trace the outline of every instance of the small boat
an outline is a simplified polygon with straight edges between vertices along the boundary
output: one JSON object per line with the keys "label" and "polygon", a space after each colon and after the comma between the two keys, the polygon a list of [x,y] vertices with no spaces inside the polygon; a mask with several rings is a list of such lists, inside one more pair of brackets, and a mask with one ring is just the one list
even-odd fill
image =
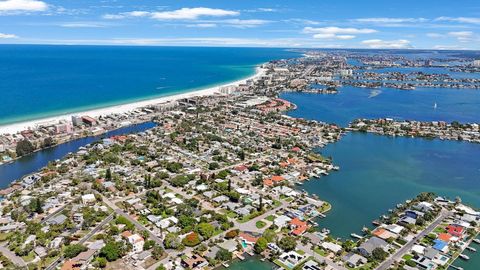
{"label": "small boat", "polygon": [[434,107],[432,108],[437,109],[437,103],[435,101],[434,106]]}
{"label": "small boat", "polygon": [[460,254],[459,256],[461,259],[468,260],[470,259],[470,257],[464,254]]}
{"label": "small boat", "polygon": [[477,251],[475,248],[468,246],[465,248],[470,251],[475,252]]}
{"label": "small boat", "polygon": [[361,239],[363,239],[363,237],[357,234],[353,233],[350,235],[352,238]]}
{"label": "small boat", "polygon": [[473,239],[473,243],[474,241],[475,243],[480,244],[480,239]]}
{"label": "small boat", "polygon": [[221,264],[226,268],[229,268],[229,264],[225,262]]}

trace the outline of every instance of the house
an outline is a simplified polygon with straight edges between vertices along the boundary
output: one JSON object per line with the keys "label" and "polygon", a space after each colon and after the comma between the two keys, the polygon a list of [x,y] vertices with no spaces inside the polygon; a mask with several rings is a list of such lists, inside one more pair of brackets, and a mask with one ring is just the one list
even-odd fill
{"label": "house", "polygon": [[235,213],[240,216],[244,216],[249,215],[254,208],[255,207],[249,206],[251,205],[247,205],[241,208],[237,208],[239,209],[234,210]]}
{"label": "house", "polygon": [[144,238],[137,234],[133,234],[129,231],[125,231],[122,233],[122,237],[124,237],[132,246],[132,252],[134,253],[138,253],[142,251],[143,251],[144,239]]}
{"label": "house", "polygon": [[302,270],[319,270],[323,269],[319,266],[318,262],[317,262],[313,260],[310,260],[306,262],[303,266]]}
{"label": "house", "polygon": [[399,225],[406,226],[410,224],[416,224],[416,219],[408,216],[403,216],[398,222]]}
{"label": "house", "polygon": [[59,237],[54,238],[49,244],[49,248],[52,249],[58,249],[60,247],[63,242],[63,237],[57,236]]}
{"label": "house", "polygon": [[198,255],[192,255],[191,257],[182,259],[181,264],[184,267],[188,269],[200,269],[208,265],[208,261],[202,257]]}
{"label": "house", "polygon": [[298,265],[305,259],[305,255],[301,255],[294,251],[289,251],[291,252],[281,254],[279,258],[279,260],[282,264],[290,267],[290,269],[296,268],[294,267]]}
{"label": "house", "polygon": [[343,259],[349,267],[354,268],[359,267],[367,263],[368,261],[366,258],[362,256],[351,252],[344,256]]}
{"label": "house", "polygon": [[448,253],[448,243],[438,239],[437,238],[434,242],[433,248],[439,251],[441,251],[445,253]]}
{"label": "house", "polygon": [[230,252],[233,252],[237,250],[237,243],[236,241],[232,239],[233,240],[228,240],[221,243],[217,245],[219,246],[219,247],[224,249]]}
{"label": "house", "polygon": [[240,232],[238,236],[239,238],[244,244],[253,246],[257,241],[259,237],[257,237],[251,234],[244,232]]}
{"label": "house", "polygon": [[432,270],[436,269],[436,264],[433,263],[430,259],[423,256],[419,256],[417,255],[411,260],[413,261],[422,269],[428,270]]}
{"label": "house", "polygon": [[365,242],[361,244],[358,250],[364,257],[368,257],[372,255],[373,250],[377,248],[382,248],[380,249],[386,250],[388,246],[388,243],[382,239],[379,238],[374,236],[369,239]]}
{"label": "house", "polygon": [[227,196],[223,195],[216,197],[212,199],[214,202],[219,203],[225,202],[229,201],[229,198]]}
{"label": "house", "polygon": [[398,237],[397,234],[393,233],[389,231],[384,228],[377,228],[371,233],[374,235],[379,238],[386,240],[391,238],[395,239]]}
{"label": "house", "polygon": [[46,250],[45,248],[41,246],[37,246],[36,248],[35,246],[34,253],[41,258],[45,257],[47,254]]}
{"label": "house", "polygon": [[340,252],[342,249],[343,248],[339,245],[334,243],[328,242],[323,242],[321,245],[321,247],[329,251],[336,253]]}
{"label": "house", "polygon": [[464,236],[464,227],[463,227],[459,225],[450,225],[446,227],[448,228],[447,229],[448,233],[454,236],[461,238]]}
{"label": "house", "polygon": [[62,270],[79,270],[77,269],[83,270],[88,268],[88,265],[91,261],[96,252],[95,250],[89,250],[82,252],[75,257],[65,262],[61,269]]}
{"label": "house", "polygon": [[281,228],[286,227],[288,223],[292,220],[290,217],[284,215],[280,215],[282,216],[279,216],[274,219],[274,223],[277,227]]}
{"label": "house", "polygon": [[294,235],[298,236],[301,235],[307,231],[309,227],[308,228],[307,222],[303,221],[302,222],[299,218],[295,218],[290,221],[290,228],[292,229],[291,233]]}
{"label": "house", "polygon": [[49,225],[58,225],[62,224],[66,221],[67,217],[65,215],[61,214],[59,215],[58,215],[54,217],[49,219],[46,223]]}
{"label": "house", "polygon": [[95,203],[96,199],[94,195],[95,194],[86,194],[81,197],[82,201],[83,204],[86,205],[90,204]]}

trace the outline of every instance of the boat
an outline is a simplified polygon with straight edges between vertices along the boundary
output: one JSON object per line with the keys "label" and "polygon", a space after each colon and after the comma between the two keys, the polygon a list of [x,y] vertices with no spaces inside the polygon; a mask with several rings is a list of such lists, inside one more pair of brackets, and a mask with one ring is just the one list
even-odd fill
{"label": "boat", "polygon": [[478,244],[480,244],[480,239],[473,239],[472,241]]}
{"label": "boat", "polygon": [[435,101],[434,105],[434,109],[437,109],[437,103]]}
{"label": "boat", "polygon": [[229,268],[229,264],[225,262],[221,264],[226,268]]}
{"label": "boat", "polygon": [[468,260],[470,259],[470,257],[464,254],[460,254],[459,256],[461,259]]}
{"label": "boat", "polygon": [[475,248],[468,246],[465,248],[470,251],[475,252],[477,251]]}
{"label": "boat", "polygon": [[352,238],[361,239],[363,239],[363,237],[357,234],[353,233],[350,235]]}
{"label": "boat", "polygon": [[322,228],[321,232],[325,234],[330,234],[330,230],[326,228]]}
{"label": "boat", "polygon": [[372,224],[376,226],[378,226],[382,223],[379,222],[381,221],[376,220],[372,221]]}

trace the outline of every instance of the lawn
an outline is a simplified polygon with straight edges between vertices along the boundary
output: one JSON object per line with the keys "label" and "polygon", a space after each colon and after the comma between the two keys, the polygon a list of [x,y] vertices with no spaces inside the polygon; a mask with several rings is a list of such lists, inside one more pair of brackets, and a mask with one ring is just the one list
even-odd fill
{"label": "lawn", "polygon": [[317,247],[317,248],[314,249],[315,252],[321,256],[323,256],[323,257],[327,256],[327,252],[326,251],[322,249]]}
{"label": "lawn", "polygon": [[413,256],[409,254],[407,254],[402,257],[405,261],[407,261],[413,258]]}
{"label": "lawn", "polygon": [[266,220],[271,221],[269,222],[273,222],[276,217],[275,215],[271,215],[267,217],[266,216]]}
{"label": "lawn", "polygon": [[28,263],[29,262],[33,260],[34,258],[35,260],[35,255],[33,251],[31,251],[28,255],[24,256],[22,256],[23,260]]}
{"label": "lawn", "polygon": [[263,221],[258,221],[256,222],[256,226],[259,230],[260,229],[266,226],[266,223]]}

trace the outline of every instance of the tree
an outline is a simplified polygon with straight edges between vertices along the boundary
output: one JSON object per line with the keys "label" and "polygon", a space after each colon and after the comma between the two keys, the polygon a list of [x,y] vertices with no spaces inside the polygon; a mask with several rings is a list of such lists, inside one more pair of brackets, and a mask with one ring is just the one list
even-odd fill
{"label": "tree", "polygon": [[180,242],[178,237],[179,236],[174,233],[169,233],[165,236],[164,243],[165,248],[170,249],[176,249],[180,244]]}
{"label": "tree", "polygon": [[268,242],[266,238],[262,237],[261,237],[259,238],[258,238],[254,246],[254,251],[259,254],[263,252],[267,247],[268,246]]}
{"label": "tree", "polygon": [[280,248],[281,248],[286,252],[294,250],[296,247],[296,239],[293,237],[289,236],[285,236],[280,240],[278,244]]}
{"label": "tree", "polygon": [[232,231],[228,231],[225,235],[225,238],[230,239],[232,239],[238,236],[238,230],[230,230]]}
{"label": "tree", "polygon": [[197,228],[198,231],[201,236],[207,239],[213,236],[213,235],[215,231],[215,227],[209,223],[200,223]]}
{"label": "tree", "polygon": [[222,261],[228,261],[232,259],[232,253],[225,249],[222,248],[218,250],[215,256],[216,259]]}
{"label": "tree", "polygon": [[105,258],[109,261],[114,261],[118,259],[124,255],[125,253],[125,247],[123,243],[123,242],[118,241],[120,242],[109,241],[111,242],[107,242],[105,246],[100,250],[100,257],[104,257]]}
{"label": "tree", "polygon": [[372,256],[375,260],[380,262],[384,260],[388,257],[388,253],[381,248],[375,248],[372,252]]}
{"label": "tree", "polygon": [[97,257],[96,260],[98,267],[103,268],[105,268],[107,264],[107,260],[105,258],[101,257]]}
{"label": "tree", "polygon": [[154,245],[152,252],[152,256],[156,259],[160,259],[164,252],[163,248],[159,245]]}
{"label": "tree", "polygon": [[112,175],[110,167],[109,169],[108,167],[106,171],[106,175],[105,177],[107,181],[113,180],[112,179]]}
{"label": "tree", "polygon": [[209,170],[215,170],[219,168],[220,167],[218,163],[216,162],[211,162],[213,163],[209,163]]}
{"label": "tree", "polygon": [[29,140],[25,139],[18,142],[16,148],[16,152],[17,156],[22,156],[27,155],[31,153],[35,150],[35,148],[31,142]]}
{"label": "tree", "polygon": [[155,245],[155,241],[153,240],[148,240],[144,242],[143,250],[147,250],[151,248]]}
{"label": "tree", "polygon": [[64,256],[67,258],[73,258],[75,257],[82,252],[86,251],[87,249],[87,248],[80,244],[73,244],[67,246],[64,251]]}
{"label": "tree", "polygon": [[198,234],[194,232],[192,232],[189,234],[184,238],[183,238],[182,242],[185,246],[189,247],[193,247],[197,245],[201,242],[200,238]]}

